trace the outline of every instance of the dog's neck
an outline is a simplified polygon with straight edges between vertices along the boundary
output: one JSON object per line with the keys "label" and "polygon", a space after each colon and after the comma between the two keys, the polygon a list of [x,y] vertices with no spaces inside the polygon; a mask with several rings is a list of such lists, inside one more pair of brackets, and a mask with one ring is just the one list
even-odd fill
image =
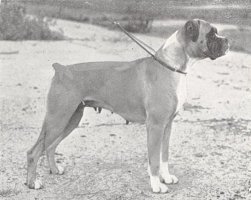
{"label": "dog's neck", "polygon": [[182,33],[179,31],[177,31],[167,39],[161,48],[156,52],[156,56],[160,58],[164,61],[169,65],[173,67],[182,71],[187,72],[190,67],[196,60],[189,57],[186,52],[184,46],[184,44],[182,40]]}

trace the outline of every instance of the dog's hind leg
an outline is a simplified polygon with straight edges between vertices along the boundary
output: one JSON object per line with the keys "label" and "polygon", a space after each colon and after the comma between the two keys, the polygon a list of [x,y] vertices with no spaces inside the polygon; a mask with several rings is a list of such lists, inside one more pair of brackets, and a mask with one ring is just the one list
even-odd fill
{"label": "dog's hind leg", "polygon": [[76,110],[78,106],[81,102],[81,98],[77,92],[72,88],[68,88],[64,86],[61,82],[59,82],[54,78],[48,95],[47,106],[47,111],[44,122],[42,130],[38,139],[36,143],[27,153],[27,184],[29,188],[33,188],[38,189],[42,187],[41,183],[36,180],[36,171],[37,163],[40,157],[47,148],[63,133],[69,122],[73,114]]}
{"label": "dog's hind leg", "polygon": [[48,146],[46,150],[47,154],[48,164],[49,162],[50,172],[53,174],[62,174],[64,173],[64,169],[63,168],[59,166],[57,167],[55,160],[55,151],[57,147],[63,139],[67,137],[78,125],[83,115],[84,106],[83,103],[80,103],[76,110],[73,114],[68,124],[64,130],[62,134],[60,134],[58,138],[49,146]]}
{"label": "dog's hind leg", "polygon": [[35,144],[27,153],[27,181],[26,183],[29,188],[38,189],[42,187],[42,183],[38,180],[36,180],[36,171],[37,163],[44,150],[44,145],[45,127],[45,123],[43,123],[42,129],[40,133],[40,135]]}

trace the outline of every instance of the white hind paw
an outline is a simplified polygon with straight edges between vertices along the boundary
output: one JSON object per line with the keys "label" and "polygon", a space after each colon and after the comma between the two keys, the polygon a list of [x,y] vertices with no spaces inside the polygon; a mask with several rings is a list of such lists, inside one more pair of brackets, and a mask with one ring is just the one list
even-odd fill
{"label": "white hind paw", "polygon": [[58,166],[58,173],[56,173],[60,175],[64,174],[64,167],[60,166]]}
{"label": "white hind paw", "polygon": [[34,189],[36,190],[44,188],[43,187],[42,181],[37,179],[34,181]]}

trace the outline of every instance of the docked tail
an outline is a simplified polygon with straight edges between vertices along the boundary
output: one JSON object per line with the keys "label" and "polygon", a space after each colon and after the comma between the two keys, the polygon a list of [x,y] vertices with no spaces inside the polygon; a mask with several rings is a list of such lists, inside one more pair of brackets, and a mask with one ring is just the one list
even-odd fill
{"label": "docked tail", "polygon": [[73,79],[73,75],[71,71],[70,71],[68,67],[65,66],[58,63],[55,63],[52,65],[55,71],[55,75],[56,74],[58,75],[60,80],[62,80],[64,76],[64,75],[71,79]]}

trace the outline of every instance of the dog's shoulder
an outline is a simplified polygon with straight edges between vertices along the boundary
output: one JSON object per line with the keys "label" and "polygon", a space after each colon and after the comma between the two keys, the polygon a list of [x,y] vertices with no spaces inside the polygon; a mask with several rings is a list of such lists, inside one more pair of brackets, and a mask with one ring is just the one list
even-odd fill
{"label": "dog's shoulder", "polygon": [[[110,70],[121,71],[125,71],[133,66],[130,64],[128,64],[132,62],[122,61],[104,61],[102,62],[92,62],[80,63],[67,66],[70,70],[74,71],[83,72],[99,72],[105,70],[105,71]],[[60,68],[61,67],[56,65],[56,67]]]}
{"label": "dog's shoulder", "polygon": [[90,71],[99,71],[113,69],[117,67],[119,67],[123,65],[123,62],[113,61],[105,61],[101,62],[91,62],[81,63],[69,65],[65,66],[69,69],[73,71],[81,72]]}
{"label": "dog's shoulder", "polygon": [[147,59],[149,58],[147,57],[148,58],[143,57],[145,58],[141,58],[136,60],[124,62],[121,62],[121,64],[113,68],[116,70],[119,71],[124,71],[134,68],[138,66],[140,66],[141,62],[142,63]]}

